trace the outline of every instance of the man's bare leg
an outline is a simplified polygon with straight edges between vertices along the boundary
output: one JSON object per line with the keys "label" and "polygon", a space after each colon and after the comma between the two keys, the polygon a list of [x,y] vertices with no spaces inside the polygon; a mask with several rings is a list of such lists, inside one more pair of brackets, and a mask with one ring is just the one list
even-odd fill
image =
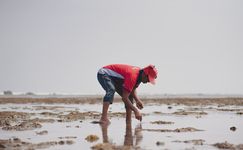
{"label": "man's bare leg", "polygon": [[126,107],[126,123],[129,124],[131,123],[132,110],[128,107]]}
{"label": "man's bare leg", "polygon": [[[125,105],[126,111],[126,123],[131,124],[132,118],[132,111],[129,107]],[[131,95],[129,95],[129,99],[133,104],[133,96]]]}
{"label": "man's bare leg", "polygon": [[105,124],[109,124],[110,122],[108,118],[108,110],[110,103],[111,102],[103,102],[102,117],[101,115],[100,123]]}

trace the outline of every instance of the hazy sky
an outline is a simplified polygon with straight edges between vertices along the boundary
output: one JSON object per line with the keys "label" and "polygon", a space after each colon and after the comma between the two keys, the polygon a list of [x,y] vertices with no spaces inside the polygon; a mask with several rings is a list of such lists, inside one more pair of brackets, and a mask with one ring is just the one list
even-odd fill
{"label": "hazy sky", "polygon": [[100,94],[104,93],[96,78],[97,69],[105,65],[115,63],[123,63],[143,67],[149,64],[154,64],[158,69],[159,73],[156,86],[141,84],[138,90],[139,94],[190,93],[223,94],[243,94],[243,0],[237,0],[142,0],[67,0],[0,0],[0,92],[7,90],[18,92],[51,93],[51,92],[62,93],[95,94]]}

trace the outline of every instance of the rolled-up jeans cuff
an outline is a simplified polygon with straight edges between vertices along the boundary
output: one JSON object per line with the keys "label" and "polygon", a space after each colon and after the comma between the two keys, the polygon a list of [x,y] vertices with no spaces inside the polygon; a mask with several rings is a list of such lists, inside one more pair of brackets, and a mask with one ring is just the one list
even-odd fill
{"label": "rolled-up jeans cuff", "polygon": [[104,96],[106,97],[103,98],[103,102],[109,102],[111,105],[113,102],[113,98],[109,97]]}

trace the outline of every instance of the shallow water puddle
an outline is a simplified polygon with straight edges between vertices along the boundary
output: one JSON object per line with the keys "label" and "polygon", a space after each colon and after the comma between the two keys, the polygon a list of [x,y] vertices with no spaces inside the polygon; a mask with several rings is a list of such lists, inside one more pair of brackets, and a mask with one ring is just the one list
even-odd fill
{"label": "shallow water puddle", "polygon": [[[114,103],[110,108],[109,112],[111,117],[111,124],[108,126],[102,126],[98,124],[91,124],[92,121],[98,120],[102,106],[99,104],[81,104],[79,105],[65,104],[4,104],[0,105],[0,111],[2,112],[6,111],[32,113],[30,118],[54,119],[54,122],[41,122],[42,127],[31,130],[18,131],[12,130],[6,130],[0,129],[0,139],[3,140],[18,138],[22,141],[37,144],[41,142],[48,142],[52,141],[57,142],[46,148],[50,149],[91,149],[91,147],[100,143],[111,143],[115,149],[125,145],[130,145],[138,149],[217,149],[213,144],[227,141],[228,142],[235,145],[242,144],[243,134],[243,116],[236,113],[243,110],[242,106],[230,106],[219,107],[215,105],[209,106],[195,106],[191,107],[182,105],[165,105],[149,104],[141,111],[144,114],[142,123],[133,118],[132,124],[126,124],[125,119],[122,115],[125,111],[124,105],[121,103]],[[76,116],[68,120],[61,120],[60,115],[66,116],[67,114]],[[84,139],[90,135],[95,135],[99,138],[92,141],[93,142]],[[112,115],[110,114],[121,112],[121,115]],[[203,131],[195,131],[191,129],[197,129]],[[235,130],[230,130],[231,127],[235,127]],[[79,118],[79,115],[84,115],[84,117]],[[157,124],[151,122],[157,122],[155,121],[161,122]],[[184,112],[182,113],[174,113],[176,112]],[[168,124],[165,122],[173,122]]]}

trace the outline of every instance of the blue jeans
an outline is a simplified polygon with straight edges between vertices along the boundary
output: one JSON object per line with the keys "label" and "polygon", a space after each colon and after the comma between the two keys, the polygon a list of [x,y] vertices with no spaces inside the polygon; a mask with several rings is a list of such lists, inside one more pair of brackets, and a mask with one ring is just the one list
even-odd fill
{"label": "blue jeans", "polygon": [[97,76],[97,78],[99,82],[103,88],[106,92],[106,93],[103,99],[104,102],[109,102],[111,105],[113,102],[113,100],[115,92],[116,91],[115,86],[113,82],[109,76],[105,74],[102,74],[98,73]]}

